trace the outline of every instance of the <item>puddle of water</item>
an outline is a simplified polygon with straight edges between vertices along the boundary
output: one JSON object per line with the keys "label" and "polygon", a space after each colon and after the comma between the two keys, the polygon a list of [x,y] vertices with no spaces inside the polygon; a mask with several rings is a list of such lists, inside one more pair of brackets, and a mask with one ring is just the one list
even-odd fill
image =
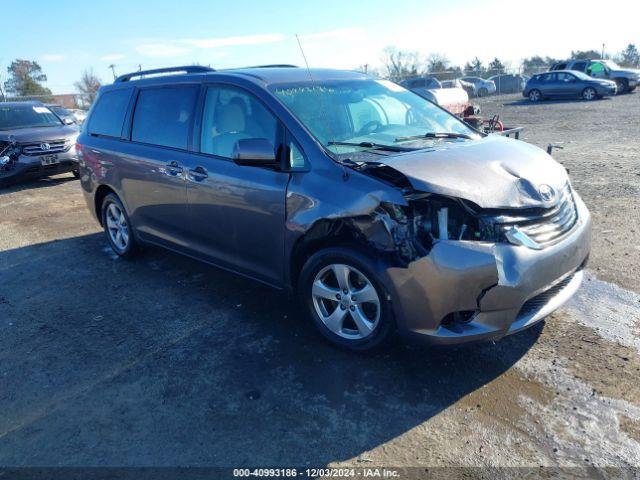
{"label": "puddle of water", "polygon": [[633,348],[640,352],[640,294],[626,290],[613,284],[598,280],[593,273],[587,272],[583,284],[571,301],[564,307],[564,311],[575,321],[596,330],[600,336],[608,340]]}

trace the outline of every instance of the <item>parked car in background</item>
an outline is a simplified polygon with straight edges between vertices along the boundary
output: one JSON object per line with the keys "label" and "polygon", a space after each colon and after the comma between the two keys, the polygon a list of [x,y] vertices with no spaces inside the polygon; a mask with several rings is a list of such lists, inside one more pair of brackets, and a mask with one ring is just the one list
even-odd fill
{"label": "parked car in background", "polygon": [[53,113],[63,120],[67,124],[75,123],[74,124],[78,123],[74,114],[69,110],[59,105],[55,104],[45,104],[46,107],[50,109]]}
{"label": "parked car in background", "polygon": [[592,77],[610,80],[616,83],[618,94],[632,92],[637,87],[640,82],[640,70],[630,68],[622,67],[610,60],[592,59],[594,60],[574,60],[556,63],[551,67],[550,71],[567,70],[573,70],[582,72]]}
{"label": "parked car in background", "polygon": [[81,125],[85,120],[87,116],[87,112],[86,110],[78,109],[69,109],[69,112],[73,115],[75,119],[77,124]]}
{"label": "parked car in background", "polygon": [[567,301],[579,288],[590,247],[590,214],[571,184],[565,168],[536,146],[500,136],[480,134],[453,115],[399,85],[352,71],[277,67],[217,70],[196,66],[128,73],[102,89],[78,140],[82,188],[88,208],[104,228],[106,239],[117,256],[132,257],[140,244],[158,245],[296,294],[318,332],[334,344],[357,351],[369,350],[398,334],[425,342],[445,344],[498,339],[536,324]]}
{"label": "parked car in background", "polygon": [[399,86],[400,85],[409,90],[416,92],[438,89],[442,88],[442,83],[435,78],[424,76],[416,76],[407,78],[399,82]]}
{"label": "parked car in background", "polygon": [[460,88],[466,91],[470,99],[477,96],[476,86],[471,82],[467,82],[461,79],[454,79],[452,80],[445,80],[441,82],[443,88]]}
{"label": "parked car in background", "polygon": [[518,93],[524,90],[528,78],[522,75],[516,74],[501,74],[490,77],[489,80],[493,81],[496,87],[496,92],[500,94],[511,93]]}
{"label": "parked car in background", "polygon": [[531,101],[536,102],[545,98],[581,98],[585,100],[593,100],[605,96],[616,94],[616,83],[612,81],[593,78],[579,71],[561,70],[560,71],[548,72],[535,75],[528,81],[523,92],[523,96],[528,97]]}
{"label": "parked car in background", "polygon": [[72,172],[77,175],[78,164],[75,149],[75,141],[78,134],[78,128],[66,124],[48,108],[39,102],[9,102],[0,104],[0,185],[6,185],[22,179],[46,176],[68,172]]}
{"label": "parked car in background", "polygon": [[482,97],[496,93],[496,86],[493,81],[484,79],[480,77],[470,76],[466,76],[461,78],[461,80],[471,83],[475,86],[476,91],[478,97]]}

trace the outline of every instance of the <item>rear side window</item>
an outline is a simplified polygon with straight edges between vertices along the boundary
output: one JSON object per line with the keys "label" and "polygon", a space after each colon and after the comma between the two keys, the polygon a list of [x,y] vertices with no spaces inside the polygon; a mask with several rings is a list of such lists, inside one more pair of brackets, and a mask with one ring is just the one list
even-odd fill
{"label": "rear side window", "polygon": [[181,149],[188,149],[189,130],[193,117],[198,90],[197,86],[177,86],[145,89],[140,91],[135,108],[131,136],[132,141]]}
{"label": "rear side window", "polygon": [[572,67],[571,69],[574,70],[580,71],[584,71],[586,68],[587,63],[584,61],[580,61],[582,62],[575,62]]}
{"label": "rear side window", "polygon": [[108,136],[113,137],[120,137],[129,101],[133,90],[129,88],[109,91],[102,94],[93,110],[88,126],[88,132],[91,134]]}

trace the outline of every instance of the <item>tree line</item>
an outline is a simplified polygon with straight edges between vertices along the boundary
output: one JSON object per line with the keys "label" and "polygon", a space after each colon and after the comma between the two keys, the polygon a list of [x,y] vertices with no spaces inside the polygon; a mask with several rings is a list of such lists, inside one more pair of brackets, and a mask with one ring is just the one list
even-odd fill
{"label": "tree line", "polygon": [[[11,63],[7,69],[8,77],[6,81],[0,83],[0,101],[4,101],[12,97],[35,97],[44,102],[48,102],[53,100],[53,95],[50,89],[43,85],[47,81],[47,77],[38,62],[24,59],[16,59]],[[101,81],[94,73],[92,69],[85,69],[80,78],[74,85],[84,105],[91,105],[95,99],[98,91],[101,85]]]}
{"label": "tree line", "polygon": [[[497,57],[485,65],[477,56],[466,62],[464,66],[453,65],[445,55],[439,54],[431,54],[424,56],[414,51],[403,51],[391,46],[384,49],[382,56],[382,64],[379,69],[371,68],[367,65],[360,65],[359,70],[378,75],[396,81],[413,76],[430,75],[442,80],[457,78],[467,75],[486,77],[505,73],[512,70],[511,66]],[[553,64],[563,60],[547,56],[536,55],[524,59],[517,69],[521,74],[529,76],[544,70]],[[613,60],[624,67],[640,68],[640,54],[635,44],[629,44],[624,50],[613,56],[605,55],[605,58]],[[571,50],[570,59],[588,59],[601,58],[602,54],[595,50]]]}
{"label": "tree line", "polygon": [[[431,75],[443,80],[457,78],[467,74],[486,77],[504,73],[509,70],[509,66],[496,57],[486,65],[477,57],[465,63],[464,67],[453,65],[444,54],[430,54],[425,57],[416,52],[399,50],[391,46],[384,49],[381,66],[378,70],[362,64],[358,70],[398,81],[411,76]],[[44,101],[52,99],[52,91],[44,85],[48,78],[37,61],[15,59],[7,69],[8,77],[6,81],[0,81],[0,102],[12,97],[36,97]],[[101,81],[94,73],[92,69],[87,69],[82,73],[81,77],[74,85],[85,105],[92,104],[101,85]],[[539,72],[559,60],[548,56],[543,57],[537,55],[523,59],[520,70],[523,75],[530,75]],[[613,60],[625,67],[640,68],[640,54],[635,44],[629,44],[624,50],[613,56]],[[594,50],[577,50],[571,52],[571,59],[585,59],[600,58],[601,54]]]}

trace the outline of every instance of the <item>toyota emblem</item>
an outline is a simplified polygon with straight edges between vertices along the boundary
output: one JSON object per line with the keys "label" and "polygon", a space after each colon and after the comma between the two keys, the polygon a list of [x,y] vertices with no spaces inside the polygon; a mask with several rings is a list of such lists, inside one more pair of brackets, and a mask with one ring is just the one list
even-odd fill
{"label": "toyota emblem", "polygon": [[555,195],[555,192],[553,188],[546,184],[541,184],[543,185],[540,185],[538,190],[541,197],[544,201],[549,201],[553,199]]}
{"label": "toyota emblem", "polygon": [[41,143],[40,146],[41,150],[46,151],[50,150],[51,147],[49,143]]}

